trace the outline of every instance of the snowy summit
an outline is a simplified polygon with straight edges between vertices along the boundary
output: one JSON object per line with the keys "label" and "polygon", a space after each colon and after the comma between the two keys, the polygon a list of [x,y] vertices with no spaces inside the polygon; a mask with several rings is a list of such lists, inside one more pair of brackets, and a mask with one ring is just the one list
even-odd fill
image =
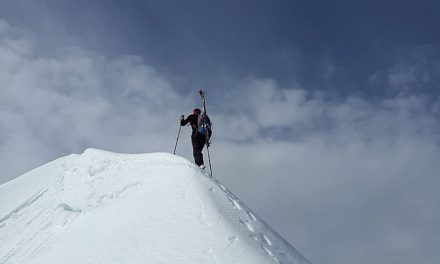
{"label": "snowy summit", "polygon": [[83,154],[66,156],[49,163],[0,186],[0,264],[36,263],[43,264],[122,263],[126,264],[143,263],[232,263],[247,263],[251,264],[266,263],[310,263],[220,183],[192,163],[183,158],[168,153],[133,154],[117,154],[88,148]]}

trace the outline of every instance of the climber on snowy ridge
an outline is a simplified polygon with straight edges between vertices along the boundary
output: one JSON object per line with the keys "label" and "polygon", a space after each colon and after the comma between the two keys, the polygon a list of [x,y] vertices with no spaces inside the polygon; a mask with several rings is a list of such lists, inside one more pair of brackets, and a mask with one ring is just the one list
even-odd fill
{"label": "climber on snowy ridge", "polygon": [[202,168],[205,168],[204,163],[202,151],[206,143],[209,148],[209,141],[212,134],[211,123],[209,117],[198,108],[195,108],[192,114],[185,119],[184,115],[181,116],[180,123],[181,126],[185,126],[189,123],[192,129],[191,140],[193,148],[193,153],[194,159],[196,164]]}

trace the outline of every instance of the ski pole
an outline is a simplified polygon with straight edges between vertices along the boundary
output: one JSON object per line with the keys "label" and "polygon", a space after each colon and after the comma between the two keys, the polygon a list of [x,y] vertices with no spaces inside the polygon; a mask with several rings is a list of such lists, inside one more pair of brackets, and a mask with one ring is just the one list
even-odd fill
{"label": "ski pole", "polygon": [[210,157],[209,146],[210,144],[208,140],[207,148],[208,158],[210,169],[210,176],[212,177],[213,175],[212,170],[212,166]]}
{"label": "ski pole", "polygon": [[175,155],[178,142],[180,136],[181,128],[182,127],[179,122],[179,128],[177,138],[176,137],[176,142],[173,154]]}

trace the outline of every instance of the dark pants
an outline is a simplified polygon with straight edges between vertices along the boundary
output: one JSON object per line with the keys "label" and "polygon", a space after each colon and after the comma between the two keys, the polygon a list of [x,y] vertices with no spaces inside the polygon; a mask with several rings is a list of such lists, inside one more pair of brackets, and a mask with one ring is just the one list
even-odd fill
{"label": "dark pants", "polygon": [[198,166],[200,166],[204,164],[202,150],[206,142],[206,137],[200,134],[195,135],[197,136],[191,136],[192,143],[193,149],[193,154],[195,162]]}

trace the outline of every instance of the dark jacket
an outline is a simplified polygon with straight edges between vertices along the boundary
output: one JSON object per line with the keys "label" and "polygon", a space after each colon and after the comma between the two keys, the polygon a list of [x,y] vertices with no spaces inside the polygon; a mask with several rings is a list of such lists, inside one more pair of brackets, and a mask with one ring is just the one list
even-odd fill
{"label": "dark jacket", "polygon": [[188,124],[189,123],[192,129],[192,135],[194,138],[197,134],[198,128],[198,115],[194,114],[190,114],[186,119],[181,120],[181,126],[184,126]]}

